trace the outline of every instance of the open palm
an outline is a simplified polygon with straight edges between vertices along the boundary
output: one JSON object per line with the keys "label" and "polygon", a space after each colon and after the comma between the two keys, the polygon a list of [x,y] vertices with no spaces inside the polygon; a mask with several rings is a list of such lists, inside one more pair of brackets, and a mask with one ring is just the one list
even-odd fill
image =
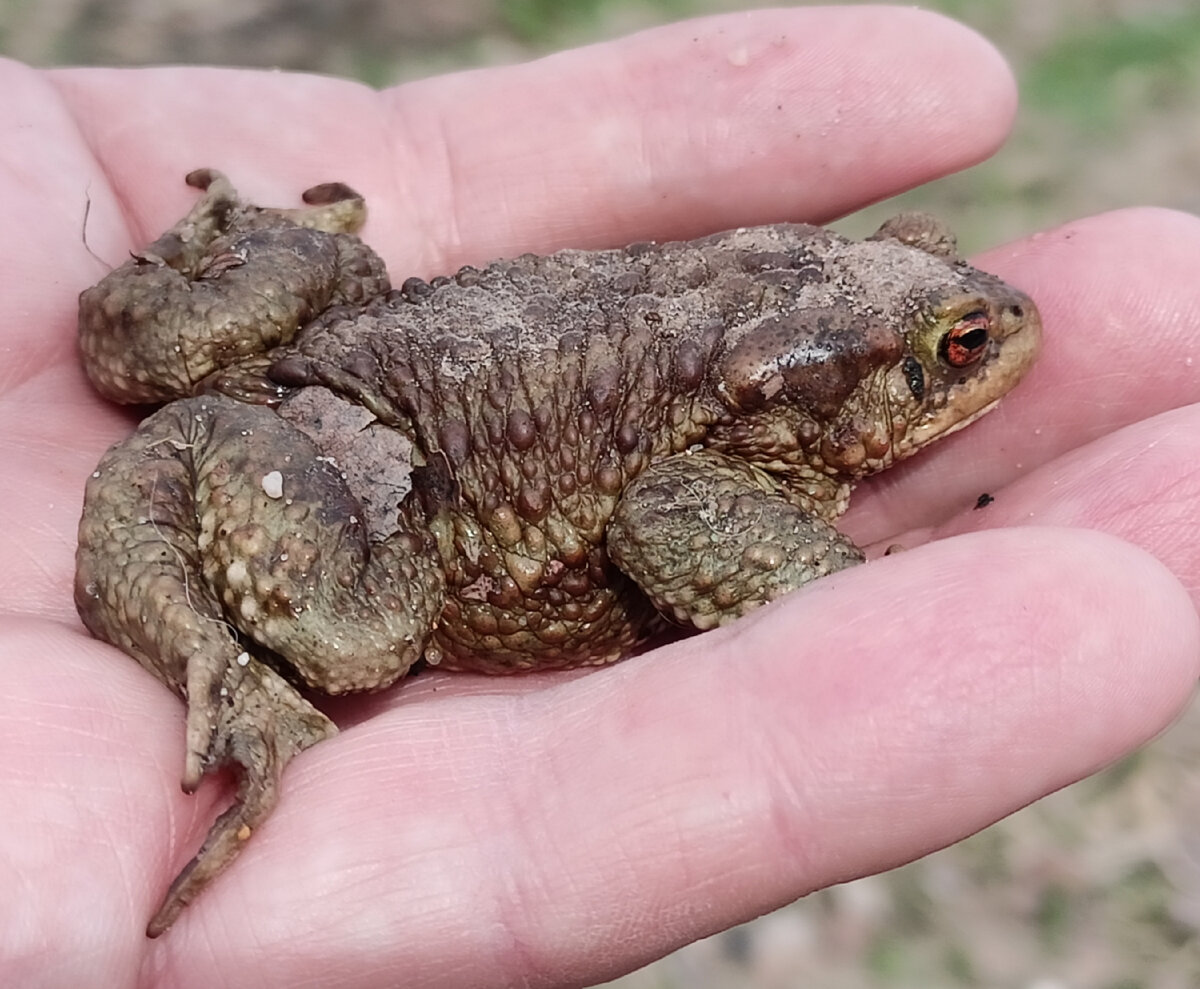
{"label": "open palm", "polygon": [[[890,867],[951,842],[1112,760],[1161,729],[1185,701],[1198,669],[1199,483],[1200,220],[1160,211],[1122,212],[1084,221],[977,259],[1039,300],[1048,337],[1041,363],[995,415],[861,490],[846,527],[865,544],[902,543],[911,550],[835,576],[728,627],[596,672],[501,679],[431,674],[380,696],[330,706],[345,730],[291,764],[281,805],[238,861],[158,943],[143,938],[145,919],[228,793],[210,781],[194,798],[181,795],[182,705],[131,660],[86,635],[70,601],[75,533],[84,479],[134,419],[93,395],[74,359],[75,295],[183,213],[194,198],[181,176],[197,166],[221,167],[251,200],[283,205],[312,183],[341,179],[365,194],[373,214],[365,233],[398,279],[526,251],[687,236],[757,221],[822,220],[979,159],[1001,140],[1012,112],[1012,84],[996,54],[959,27],[914,10],[784,10],[684,24],[520,67],[463,74],[382,92],[311,76],[178,69],[40,72],[3,62],[0,110],[0,521],[0,982],[23,986],[585,986],[829,883]],[[984,511],[969,511],[983,491],[998,499]]]}

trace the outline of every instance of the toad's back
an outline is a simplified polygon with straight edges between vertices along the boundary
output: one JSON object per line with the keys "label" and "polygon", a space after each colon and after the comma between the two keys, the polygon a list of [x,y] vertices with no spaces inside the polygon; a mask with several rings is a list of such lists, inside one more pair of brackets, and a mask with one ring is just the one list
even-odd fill
{"label": "toad's back", "polygon": [[415,278],[365,309],[331,313],[306,329],[271,374],[290,386],[326,385],[411,435],[425,463],[414,476],[433,513],[447,576],[447,601],[427,659],[493,670],[555,665],[554,655],[575,666],[583,652],[599,663],[618,656],[642,635],[653,610],[608,559],[604,546],[605,527],[626,484],[650,463],[698,444],[724,413],[711,393],[710,367],[728,343],[728,331],[803,303],[806,288],[823,282],[816,244],[827,244],[828,233],[805,225],[779,225],[767,237],[736,231],[699,241],[594,252],[566,250],[550,256],[527,255],[427,283]]}

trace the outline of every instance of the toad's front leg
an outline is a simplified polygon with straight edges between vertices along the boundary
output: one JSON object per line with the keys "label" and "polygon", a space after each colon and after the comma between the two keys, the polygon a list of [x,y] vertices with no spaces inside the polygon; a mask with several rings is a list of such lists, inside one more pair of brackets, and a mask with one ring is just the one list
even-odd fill
{"label": "toad's front leg", "polygon": [[774,477],[747,463],[708,450],[670,457],[651,466],[627,486],[607,530],[607,550],[616,564],[639,584],[662,613],[702,630],[729,622],[809,581],[863,561],[862,552],[833,526],[787,500]]}
{"label": "toad's front leg", "polygon": [[292,668],[310,684],[330,693],[379,687],[397,679],[418,657],[443,600],[443,577],[427,526],[411,517],[413,498],[402,506],[399,532],[371,544],[361,508],[338,471],[306,435],[268,409],[211,396],[174,402],[143,422],[134,435],[108,451],[87,486],[77,557],[76,604],[92,633],[122,648],[186,700],[188,707],[184,790],[191,792],[205,774],[227,765],[239,770],[240,784],[234,805],[215,823],[198,855],[176,880],[147,933],[160,934],[195,895],[227,866],[275,803],[281,771],[291,757],[336,730],[276,669]]}

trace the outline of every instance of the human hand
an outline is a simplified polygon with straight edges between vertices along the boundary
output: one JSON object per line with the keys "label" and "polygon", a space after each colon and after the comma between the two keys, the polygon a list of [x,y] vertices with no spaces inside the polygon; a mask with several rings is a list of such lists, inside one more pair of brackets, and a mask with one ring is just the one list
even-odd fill
{"label": "human hand", "polygon": [[[1200,634],[1192,601],[1197,583],[1196,375],[1189,362],[1200,341],[1200,291],[1193,287],[1200,223],[1152,210],[1105,215],[987,255],[978,262],[1032,293],[1042,309],[1047,338],[1041,363],[994,415],[861,489],[846,525],[860,541],[918,547],[818,584],[733,625],[596,672],[497,679],[431,673],[380,696],[331,706],[347,729],[291,764],[281,805],[232,868],[156,943],[141,933],[164,888],[211,821],[219,787],[182,796],[182,705],[124,655],[87,637],[70,604],[75,530],[84,478],[133,419],[92,394],[74,358],[74,295],[111,265],[174,221],[192,202],[180,176],[196,166],[220,166],[253,200],[283,205],[315,181],[344,180],[365,194],[373,215],[365,234],[398,279],[526,251],[669,238],[776,219],[822,220],[984,157],[1004,135],[1014,96],[997,56],[961,28],[913,10],[786,10],[683,24],[529,65],[419,82],[379,96],[356,85],[302,76],[191,70],[37,72],[5,63],[0,121],[4,361],[0,392],[5,567],[0,568],[0,865],[0,971],[9,985],[485,986],[590,984],[829,883],[888,868],[951,842],[1114,759],[1158,731],[1184,703],[1195,679]],[[1027,524],[1101,529],[1143,546],[1167,564],[1099,532]],[[968,511],[982,490],[998,498],[986,511]]]}

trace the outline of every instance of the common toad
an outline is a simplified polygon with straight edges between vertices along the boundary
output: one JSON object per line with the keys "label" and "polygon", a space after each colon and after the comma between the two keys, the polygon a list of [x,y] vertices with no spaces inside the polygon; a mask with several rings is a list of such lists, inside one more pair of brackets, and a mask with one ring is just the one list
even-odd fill
{"label": "common toad", "polygon": [[167,403],[106,454],[87,486],[77,557],[76,603],[87,628],[132,656],[187,701],[185,791],[222,766],[239,772],[239,793],[171,887],[147,931],[156,936],[228,864],[275,804],[285,763],[337,729],[297,689],[298,683],[331,694],[385,687],[421,660],[448,668],[496,673],[606,663],[623,655],[664,621],[707,630],[821,576],[862,561],[861,551],[833,527],[854,484],[984,414],[1020,379],[1037,352],[1041,324],[1030,298],[958,258],[952,235],[928,215],[903,213],[862,242],[799,223],[738,229],[691,241],[519,257],[390,290],[383,264],[354,234],[366,216],[362,198],[341,184],[309,189],[303,210],[262,209],[242,202],[221,174],[203,169],[187,177],[204,195],[181,222],[80,297],[80,347],[89,376],[103,394],[121,403]]}

